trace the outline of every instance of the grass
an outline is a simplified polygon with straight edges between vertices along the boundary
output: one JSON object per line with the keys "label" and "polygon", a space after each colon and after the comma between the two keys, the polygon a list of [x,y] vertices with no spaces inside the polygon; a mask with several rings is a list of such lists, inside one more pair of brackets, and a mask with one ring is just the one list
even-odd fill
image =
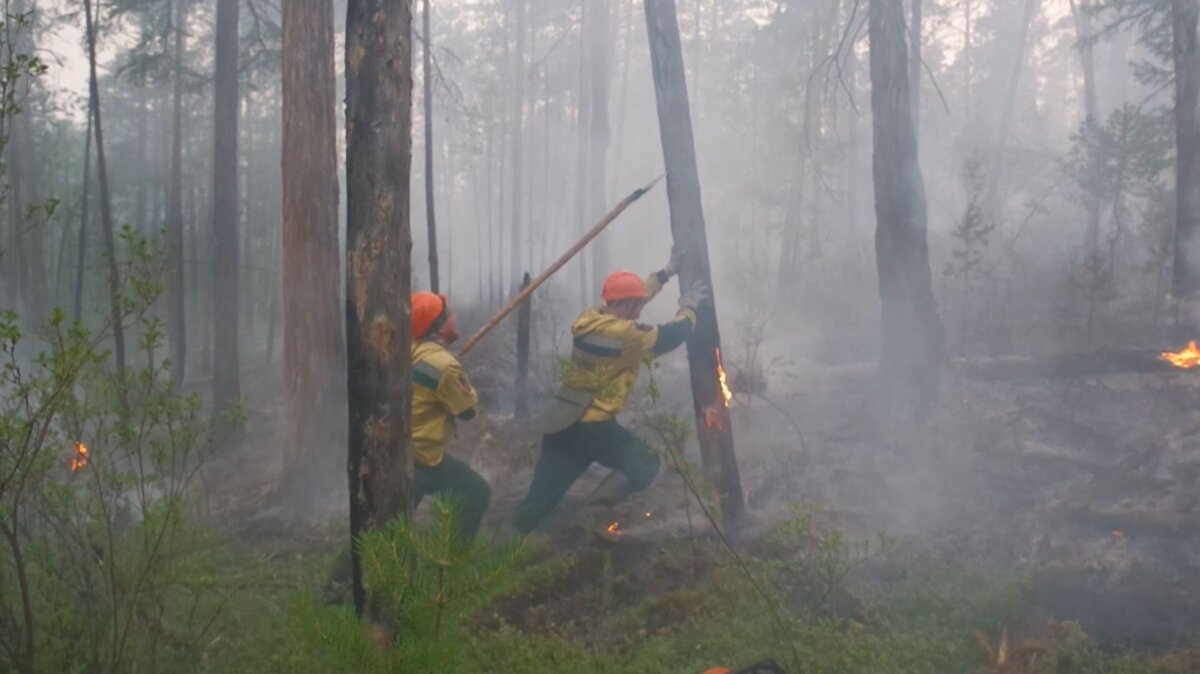
{"label": "grass", "polygon": [[[303,545],[271,541],[229,553],[214,580],[226,605],[199,655],[160,666],[161,671],[216,672],[430,672],[509,674],[564,672],[583,674],[697,674],[715,666],[741,666],[772,657],[790,672],[808,674],[971,674],[1003,671],[1007,674],[1177,674],[1189,666],[1102,653],[1072,626],[1012,638],[1013,661],[1006,670],[993,667],[975,635],[977,631],[995,642],[1004,628],[1016,634],[1028,609],[1029,592],[1020,578],[950,568],[930,570],[875,592],[856,617],[837,620],[805,617],[806,611],[787,611],[782,629],[729,564],[715,563],[696,581],[655,593],[631,580],[632,592],[598,593],[595,588],[626,581],[580,577],[580,565],[560,556],[520,572],[516,582],[524,586],[506,597],[532,592],[543,602],[561,603],[553,624],[522,625],[520,611],[505,615],[503,598],[455,627],[444,642],[431,647],[402,646],[399,652],[380,654],[348,609],[322,606],[316,598],[340,545],[340,535]],[[1049,645],[1035,666],[1016,661],[1021,652]],[[592,629],[623,631],[604,639],[582,638]],[[677,548],[656,554],[682,555]],[[553,586],[554,594],[538,589]]]}

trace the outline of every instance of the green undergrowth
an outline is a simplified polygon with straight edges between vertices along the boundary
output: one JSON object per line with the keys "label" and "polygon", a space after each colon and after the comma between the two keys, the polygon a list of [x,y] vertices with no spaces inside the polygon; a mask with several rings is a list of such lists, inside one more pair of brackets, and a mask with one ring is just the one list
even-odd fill
{"label": "green undergrowth", "polygon": [[[770,589],[774,612],[754,588],[744,570],[717,546],[702,544],[698,569],[688,542],[676,541],[628,554],[617,548],[584,547],[559,553],[536,565],[516,566],[509,552],[451,550],[455,541],[443,538],[441,551],[465,561],[438,590],[436,544],[416,566],[405,550],[415,532],[400,526],[364,546],[366,556],[390,549],[403,564],[375,579],[388,578],[393,609],[408,604],[384,622],[399,628],[391,647],[382,648],[349,606],[324,606],[316,595],[338,550],[339,538],[303,551],[277,544],[266,551],[244,550],[227,559],[227,571],[245,590],[223,610],[210,642],[186,671],[225,672],[417,672],[698,674],[713,666],[741,666],[771,657],[789,672],[810,674],[945,673],[1005,672],[1009,674],[1171,674],[1188,670],[1107,654],[1093,647],[1079,628],[1071,624],[1028,625],[1029,592],[1022,579],[963,568],[925,569],[884,585],[863,586],[858,604],[813,612],[780,569],[780,560],[749,560],[748,570]],[[1008,633],[1010,658],[1005,668],[997,668],[987,646],[997,647],[1002,633]],[[435,628],[435,605],[441,595],[445,612]],[[422,546],[440,540],[427,530]],[[665,580],[677,567],[684,579]]]}

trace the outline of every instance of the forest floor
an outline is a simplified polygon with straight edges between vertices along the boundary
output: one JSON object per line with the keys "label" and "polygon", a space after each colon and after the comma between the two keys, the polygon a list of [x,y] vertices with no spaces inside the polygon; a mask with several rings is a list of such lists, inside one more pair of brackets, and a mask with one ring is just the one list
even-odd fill
{"label": "forest floor", "polygon": [[[790,659],[821,671],[1200,672],[1200,604],[1200,388],[1200,373],[1112,374],[1087,379],[981,382],[947,374],[937,415],[921,428],[892,426],[877,421],[873,377],[866,370],[798,367],[769,381],[759,394],[735,394],[732,416],[751,521],[742,530],[740,557],[788,571],[801,561],[838,575],[814,603],[811,582],[765,588],[770,602],[745,581],[739,561],[718,539],[668,464],[656,485],[605,516],[620,524],[615,544],[576,526],[585,496],[604,473],[596,467],[576,484],[537,542],[534,566],[521,590],[502,597],[467,622],[477,651],[500,671],[690,671],[691,663],[789,656],[771,631],[771,601],[786,609],[804,604],[812,625],[827,625],[843,638],[862,630],[876,631],[879,663],[892,662],[880,653],[910,653],[907,665],[815,664],[807,651]],[[221,484],[208,503],[254,563],[290,560],[306,570],[292,579],[316,591],[329,560],[344,543],[342,491],[323,497],[315,516],[293,517],[270,503],[272,459],[261,452],[224,456],[210,471]],[[536,452],[534,440],[504,415],[462,426],[455,450],[488,478],[495,492],[484,535],[510,514],[527,486]],[[1136,653],[1087,668],[1058,670],[1017,663],[991,669],[977,630],[988,643],[1005,630],[1013,635],[1013,652],[1045,653],[1083,634],[1104,653]],[[658,385],[671,393],[656,405],[666,414],[688,411],[682,372],[663,371]],[[803,538],[825,552],[779,549],[771,532],[804,517]],[[883,551],[857,547],[882,533],[896,542]],[[879,627],[898,605],[905,629]],[[769,633],[729,641],[739,628]],[[534,667],[546,657],[571,669]],[[942,652],[928,646],[939,639],[948,641]],[[279,410],[259,410],[259,418],[272,418]],[[496,664],[517,651],[511,667]],[[831,637],[805,633],[823,644]]]}

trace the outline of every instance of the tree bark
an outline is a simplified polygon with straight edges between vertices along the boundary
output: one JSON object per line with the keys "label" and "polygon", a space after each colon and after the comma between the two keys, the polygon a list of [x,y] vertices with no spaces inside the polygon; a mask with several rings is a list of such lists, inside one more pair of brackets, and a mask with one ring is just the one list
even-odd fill
{"label": "tree bark", "polygon": [[339,412],[344,396],[340,378],[344,348],[339,290],[338,199],[335,44],[333,0],[308,0],[283,3],[283,72],[282,83],[283,115],[282,166],[284,353],[289,435],[285,457],[285,471],[300,488],[311,486],[311,478],[329,474],[345,461],[336,450],[345,436],[345,419]]}
{"label": "tree bark", "polygon": [[92,0],[84,0],[89,66],[89,84],[93,124],[96,144],[102,227],[109,268],[109,283],[111,318],[114,342],[114,357],[118,371],[123,373],[126,362],[124,335],[120,305],[120,280],[116,257],[115,237],[103,136],[101,101],[99,94],[96,53],[96,20],[92,12]]}
{"label": "tree bark", "polygon": [[[516,395],[514,415],[516,419],[525,419],[529,413],[527,395],[527,387],[532,309],[532,297],[521,304],[518,311],[517,338],[516,350],[517,362],[516,383],[515,387]],[[521,288],[525,289],[531,284],[531,275],[525,271]]]}
{"label": "tree bark", "polygon": [[1173,293],[1177,299],[1192,299],[1200,286],[1200,275],[1196,270],[1194,236],[1200,222],[1200,117],[1197,113],[1198,94],[1200,90],[1200,52],[1197,48],[1197,26],[1199,9],[1196,0],[1172,0],[1172,17],[1175,107],[1176,157],[1176,218],[1173,281]]}
{"label": "tree bark", "polygon": [[510,135],[512,164],[510,168],[512,183],[510,262],[508,289],[512,291],[518,287],[521,271],[520,247],[521,243],[522,191],[524,104],[524,87],[526,76],[524,49],[526,14],[525,0],[516,0],[515,48],[513,58],[513,91],[511,129]]}
{"label": "tree bark", "polygon": [[168,333],[171,349],[174,380],[177,386],[181,385],[186,374],[187,344],[185,303],[183,194],[182,165],[183,126],[182,122],[183,88],[183,60],[185,52],[186,8],[185,0],[174,0],[173,30],[174,34],[173,93],[171,124],[171,153],[169,211],[169,261],[168,296],[169,308]]}
{"label": "tree bark", "polygon": [[920,133],[920,105],[922,56],[921,51],[923,36],[923,25],[922,0],[911,0],[911,6],[909,34],[910,43],[909,66],[909,76],[912,116],[914,127],[914,135],[919,147]]}
{"label": "tree bark", "polygon": [[[588,154],[589,164],[588,176],[590,187],[590,221],[600,217],[609,209],[607,191],[607,162],[610,139],[609,110],[610,66],[611,52],[608,39],[610,28],[610,0],[587,0],[591,5],[588,30],[590,38],[589,52],[590,88],[590,146]],[[591,249],[593,287],[600,288],[610,269],[609,252],[606,240],[602,238],[594,242]]]}
{"label": "tree bark", "polygon": [[942,329],[934,301],[926,235],[927,223],[925,188],[918,160],[908,81],[902,0],[870,0],[869,15],[871,94],[874,136],[873,174],[875,187],[876,249],[879,288],[882,307],[880,365],[885,401],[896,411],[921,415],[936,402],[943,356]]}
{"label": "tree bark", "polygon": [[[684,257],[680,273],[680,285],[686,288],[700,282],[712,287],[708,248],[680,37],[674,0],[644,0],[662,148],[666,170],[672,235]],[[745,509],[729,417],[717,376],[720,339],[714,300],[700,306],[697,325],[687,345],[695,417],[704,473],[717,494],[726,526],[735,526]]]}
{"label": "tree bark", "polygon": [[214,144],[212,188],[213,275],[213,411],[222,414],[240,399],[239,322],[239,243],[238,126],[239,122],[238,49],[239,0],[217,0],[214,93]]}
{"label": "tree bark", "polygon": [[82,318],[82,306],[84,271],[86,266],[87,234],[87,226],[90,202],[89,194],[90,180],[91,151],[93,134],[93,117],[92,110],[93,102],[89,93],[83,174],[81,188],[80,220],[73,297],[73,319],[79,322]]}
{"label": "tree bark", "polygon": [[423,0],[422,22],[423,26],[423,51],[424,139],[425,200],[427,221],[428,255],[431,291],[436,293],[440,291],[439,280],[439,268],[434,196],[433,147],[433,96],[431,57],[431,33],[430,0]]}
{"label": "tree bark", "polygon": [[[346,323],[349,423],[350,536],[380,528],[409,508],[413,461],[411,448],[410,319],[411,240],[409,217],[412,81],[411,0],[348,0],[346,30],[347,253]],[[367,607],[361,564],[356,549],[352,555],[355,607],[361,616]]]}

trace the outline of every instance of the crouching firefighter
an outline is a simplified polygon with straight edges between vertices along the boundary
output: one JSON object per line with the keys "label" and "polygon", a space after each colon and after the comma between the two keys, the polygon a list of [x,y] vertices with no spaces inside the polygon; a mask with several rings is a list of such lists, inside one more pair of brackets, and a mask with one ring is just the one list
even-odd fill
{"label": "crouching firefighter", "polygon": [[456,421],[468,421],[475,418],[478,398],[461,364],[445,347],[458,339],[457,318],[450,310],[446,296],[427,292],[416,292],[411,297],[412,321],[412,429],[415,462],[413,487],[414,507],[428,494],[444,493],[462,500],[461,531],[465,537],[474,537],[490,502],[491,490],[487,482],[464,462],[446,453],[445,448],[453,437]]}
{"label": "crouching firefighter", "polygon": [[542,433],[541,452],[528,492],[515,514],[511,527],[521,534],[530,533],[559,502],[571,486],[595,462],[613,470],[589,497],[589,505],[610,507],[650,485],[656,477],[661,462],[653,450],[616,421],[635,386],[642,360],[671,352],[685,342],[695,326],[697,306],[707,297],[707,289],[702,286],[680,297],[678,313],[672,321],[655,327],[637,323],[642,310],[675,273],[674,257],[668,267],[644,279],[629,271],[614,271],[602,285],[603,306],[586,309],[572,324],[573,347],[570,365],[563,370],[562,385],[543,410],[535,428]]}

